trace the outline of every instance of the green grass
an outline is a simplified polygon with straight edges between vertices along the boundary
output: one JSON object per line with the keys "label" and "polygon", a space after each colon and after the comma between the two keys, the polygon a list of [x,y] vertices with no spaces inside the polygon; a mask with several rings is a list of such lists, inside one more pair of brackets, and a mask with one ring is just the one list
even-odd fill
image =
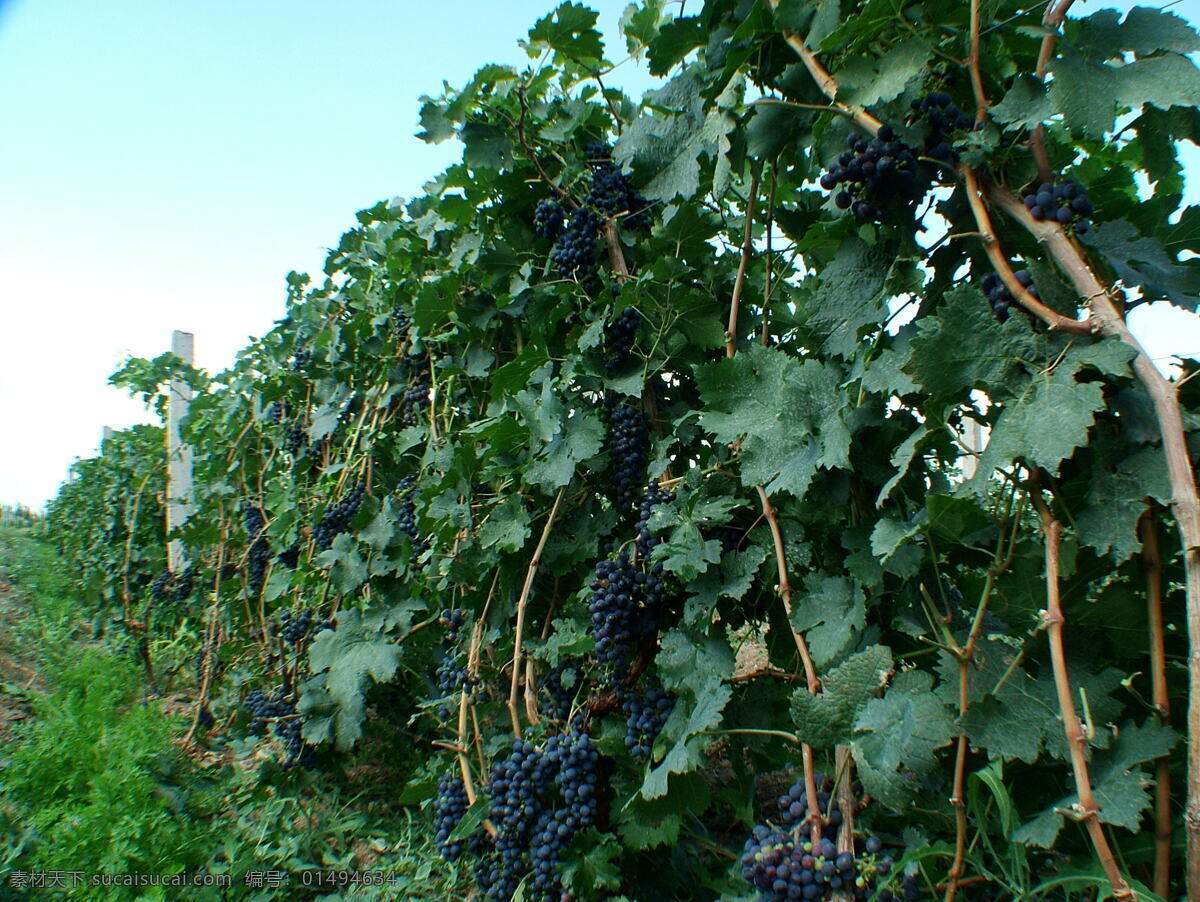
{"label": "green grass", "polygon": [[[187,730],[186,717],[169,713],[162,700],[148,696],[141,667],[114,646],[120,640],[92,629],[93,610],[74,594],[76,584],[52,549],[31,530],[0,527],[0,575],[17,589],[0,600],[0,660],[37,673],[37,687],[15,686],[0,673],[0,694],[18,695],[32,715],[0,750],[0,901],[12,895],[6,882],[13,871],[61,869],[96,874],[168,874],[201,871],[230,879],[227,889],[84,887],[65,893],[38,888],[14,898],[239,900],[310,899],[319,896],[301,886],[300,872],[313,869],[355,871],[365,867],[388,878],[383,887],[361,885],[319,895],[323,899],[457,900],[467,898],[470,874],[439,859],[428,815],[395,800],[416,758],[411,752],[395,756],[401,763],[383,764],[386,739],[360,753],[362,760],[338,758],[322,773],[283,772],[257,759],[252,745],[233,737],[214,736],[206,755],[184,756],[177,742]],[[245,877],[254,871],[290,874],[290,883],[281,887],[247,886]]]}

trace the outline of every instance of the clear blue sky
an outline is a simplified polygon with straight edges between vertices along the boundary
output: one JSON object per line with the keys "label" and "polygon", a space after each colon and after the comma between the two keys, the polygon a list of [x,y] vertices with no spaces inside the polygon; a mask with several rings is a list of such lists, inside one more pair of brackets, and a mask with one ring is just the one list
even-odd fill
{"label": "clear blue sky", "polygon": [[[439,94],[443,80],[458,86],[487,61],[520,63],[525,55],[516,43],[553,0],[410,2],[375,0],[208,0],[194,3],[157,0],[0,0],[0,172],[0,308],[0,502],[40,505],[53,494],[73,458],[93,454],[103,425],[122,426],[145,419],[142,407],[105,383],[127,353],[152,357],[167,348],[172,328],[196,332],[198,363],[213,372],[224,368],[251,335],[261,335],[283,311],[284,276],[290,269],[318,272],[326,251],[353,222],[353,212],[384,198],[415,193],[457,153],[453,144],[430,147],[414,138],[420,94]],[[626,0],[592,0],[615,58],[623,47],[615,26]],[[1200,350],[1200,328],[1189,335],[1172,325],[1164,352]],[[1200,20],[1200,0],[1187,0],[1171,8],[1193,21]],[[613,81],[640,91],[649,80],[632,72]]]}

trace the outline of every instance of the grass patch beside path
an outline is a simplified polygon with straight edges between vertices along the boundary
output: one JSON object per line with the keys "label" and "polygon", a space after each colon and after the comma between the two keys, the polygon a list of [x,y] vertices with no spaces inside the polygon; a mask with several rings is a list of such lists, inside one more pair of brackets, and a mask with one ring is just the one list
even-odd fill
{"label": "grass patch beside path", "polygon": [[[148,697],[141,667],[114,646],[120,637],[95,637],[92,611],[75,594],[74,583],[52,548],[29,530],[0,527],[0,902],[11,899],[150,900],[279,900],[402,899],[411,902],[442,902],[469,898],[470,874],[439,859],[428,814],[396,802],[407,775],[381,766],[369,749],[352,758],[335,758],[324,771],[283,773],[261,760],[238,726],[185,753],[179,742],[187,729],[186,705]],[[205,873],[230,880],[228,888],[80,886],[69,891],[41,888],[14,890],[11,879],[16,872],[76,870],[88,875]],[[303,871],[369,871],[387,882],[316,891],[302,884]],[[252,874],[284,874],[282,886],[253,880]],[[237,708],[237,685],[228,685],[225,710]]]}

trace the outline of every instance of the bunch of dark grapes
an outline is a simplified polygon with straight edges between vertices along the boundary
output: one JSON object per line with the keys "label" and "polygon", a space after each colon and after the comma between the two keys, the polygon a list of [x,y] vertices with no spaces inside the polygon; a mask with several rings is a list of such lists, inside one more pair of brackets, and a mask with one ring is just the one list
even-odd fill
{"label": "bunch of dark grapes", "polygon": [[924,195],[927,181],[920,171],[919,162],[912,148],[898,138],[890,126],[885,125],[880,128],[876,137],[870,140],[856,134],[848,135],[847,149],[820,179],[821,187],[830,191],[842,186],[834,195],[835,205],[841,209],[849,209],[860,222],[882,221],[890,209],[911,206]]}
{"label": "bunch of dark grapes", "polygon": [[[447,644],[436,672],[437,686],[443,696],[472,689],[476,682],[469,673],[459,647],[461,631],[467,620],[467,611],[460,609],[446,609],[441,614],[439,622],[447,628]],[[444,719],[449,717],[451,713],[449,706],[444,705],[439,708],[439,715]]]}
{"label": "bunch of dark grapes", "polygon": [[157,603],[164,603],[168,602],[181,603],[186,602],[191,596],[194,590],[194,576],[192,568],[188,567],[180,574],[175,574],[168,569],[164,569],[151,584],[150,593],[153,600]]}
{"label": "bunch of dark grapes", "polygon": [[271,552],[269,544],[263,533],[266,523],[262,510],[247,500],[243,505],[243,515],[245,528],[250,542],[247,559],[248,584],[251,593],[256,594],[260,591],[264,582],[266,571],[271,559]]}
{"label": "bunch of dark grapes", "polygon": [[390,318],[390,331],[394,339],[398,341],[403,341],[407,336],[412,321],[404,309],[397,307],[394,310]]}
{"label": "bunch of dark grapes", "polygon": [[298,646],[311,632],[313,624],[313,618],[310,610],[303,610],[297,615],[290,611],[284,611],[281,616],[281,636],[285,642],[294,647]]}
{"label": "bunch of dark grapes", "polygon": [[492,852],[481,856],[476,868],[476,877],[486,899],[496,902],[509,902],[524,879],[530,900],[537,902],[558,902],[564,896],[560,873],[563,852],[577,833],[593,825],[597,819],[601,756],[589,734],[573,727],[566,732],[549,737],[542,751],[526,740],[514,740],[511,756],[494,765],[486,791],[491,801],[490,818],[497,831]]}
{"label": "bunch of dark grapes", "polygon": [[635,527],[637,535],[636,547],[639,560],[648,560],[651,552],[655,546],[666,540],[662,537],[652,537],[649,528],[649,520],[654,510],[659,504],[671,502],[676,498],[675,493],[669,490],[661,488],[658,481],[650,482],[644,489],[642,497],[639,503],[638,518]]}
{"label": "bunch of dark grapes", "polygon": [[602,224],[600,217],[591,207],[583,206],[572,213],[570,221],[553,246],[550,257],[553,264],[563,276],[582,281],[592,274],[596,265],[596,236]]}
{"label": "bunch of dark grapes", "polygon": [[642,689],[623,691],[622,708],[626,716],[626,746],[635,760],[649,759],[655,740],[675,706],[675,699],[658,684],[652,684]]}
{"label": "bunch of dark grapes", "polygon": [[606,324],[604,341],[605,357],[605,371],[610,376],[626,367],[630,360],[632,348],[643,317],[634,307],[627,307],[616,317]]}
{"label": "bunch of dark grapes", "polygon": [[416,566],[418,557],[429,548],[429,543],[420,538],[416,515],[416,497],[418,492],[415,476],[410,475],[403,478],[398,484],[397,493],[402,497],[402,504],[397,522],[397,526],[401,532],[408,536],[413,546],[412,557],[412,564]]}
{"label": "bunch of dark grapes", "polygon": [[597,564],[594,577],[590,584],[589,612],[591,616],[589,631],[595,641],[596,660],[611,672],[618,671],[629,663],[638,645],[654,636],[670,612],[671,598],[662,575],[661,566],[656,566],[649,572],[643,571],[632,563],[627,552],[622,551],[615,560],[605,559]]}
{"label": "bunch of dark grapes", "polygon": [[407,386],[394,402],[400,409],[399,420],[402,426],[409,427],[418,425],[424,421],[423,411],[430,405],[430,381],[426,357],[411,357],[410,362],[411,376]]}
{"label": "bunch of dark grapes", "polygon": [[541,902],[559,902],[563,895],[560,870],[564,851],[576,834],[594,824],[598,811],[598,798],[600,754],[589,734],[574,727],[565,732],[549,738],[543,756],[555,774],[555,786],[558,798],[553,805],[542,812],[536,825],[530,849],[532,898]]}
{"label": "bunch of dark grapes", "polygon": [[173,575],[169,569],[164,569],[155,579],[152,583],[150,589],[151,598],[156,602],[164,602],[171,596],[170,587],[173,579]]}
{"label": "bunch of dark grapes", "polygon": [[188,600],[193,593],[195,586],[194,572],[192,567],[188,566],[176,579],[172,597],[175,602],[182,603]]}
{"label": "bunch of dark grapes", "polygon": [[290,425],[284,436],[284,452],[295,458],[303,455],[308,446],[308,431],[302,420],[298,419]]}
{"label": "bunch of dark grapes", "polygon": [[[993,313],[998,322],[1004,322],[1008,319],[1011,308],[1019,305],[1014,298],[999,276],[993,272],[987,272],[981,279],[980,286],[990,304]],[[1029,270],[1022,269],[1014,272],[1014,275],[1027,292],[1036,299],[1041,300]]]}
{"label": "bunch of dark grapes", "polygon": [[628,400],[616,400],[610,396],[606,401],[606,409],[609,425],[607,440],[607,448],[611,464],[615,503],[620,506],[629,506],[635,499],[636,493],[644,478],[649,446],[649,419],[636,402]]}
{"label": "bunch of dark grapes", "polygon": [[301,549],[300,541],[296,541],[277,556],[277,561],[290,570],[294,570],[298,566]]}
{"label": "bunch of dark grapes", "polygon": [[[804,781],[799,781],[777,800],[781,823],[757,824],[745,844],[741,865],[743,878],[761,892],[760,902],[783,902],[787,900],[825,900],[840,890],[855,899],[891,902],[898,897],[889,886],[881,886],[892,874],[894,856],[885,851],[881,839],[871,836],[866,838],[859,853],[848,851],[840,852],[828,835],[815,842],[811,840],[811,825],[805,822],[808,813]],[[829,791],[823,787],[818,797],[831,833],[835,833],[842,817],[836,808],[829,810]],[[921,899],[916,874],[902,877],[900,897],[907,900]]]}
{"label": "bunch of dark grapes", "polygon": [[544,238],[554,241],[558,239],[565,229],[565,216],[563,208],[560,202],[554,199],[542,199],[537,205],[534,212],[533,225],[535,233]]}
{"label": "bunch of dark grapes", "polygon": [[1033,218],[1040,221],[1045,220],[1072,227],[1077,234],[1086,234],[1091,228],[1090,217],[1094,211],[1094,207],[1085,189],[1072,180],[1068,179],[1055,183],[1042,183],[1036,190],[1024,196],[1023,201]]}
{"label": "bunch of dark grapes", "polygon": [[971,131],[975,126],[974,120],[968,115],[962,112],[953,102],[950,94],[942,91],[936,91],[911,102],[913,112],[923,118],[928,128],[924,144],[925,155],[951,166],[957,162],[958,157],[953,147],[952,136],[953,131]]}
{"label": "bunch of dark grapes", "polygon": [[541,752],[529,741],[515,738],[509,757],[494,764],[485,791],[490,801],[489,817],[496,830],[494,854],[481,858],[476,870],[476,878],[487,899],[493,902],[509,902],[529,870],[529,849],[534,829],[545,806],[544,800],[553,782],[554,774],[545,761]]}
{"label": "bunch of dark grapes", "polygon": [[361,504],[365,489],[365,483],[359,481],[342,500],[328,508],[313,531],[314,543],[319,550],[326,550],[330,548],[336,536],[347,530]]}
{"label": "bunch of dark grapes", "polygon": [[635,231],[646,231],[650,225],[647,200],[632,187],[622,169],[612,161],[609,147],[602,142],[589,142],[585,148],[588,165],[592,172],[592,181],[590,189],[584,200],[585,205],[593,207],[608,218],[621,216],[625,227]]}
{"label": "bunch of dark grapes", "polygon": [[288,417],[289,411],[289,404],[285,401],[273,401],[268,406],[266,410],[266,419],[273,423],[281,423]]}
{"label": "bunch of dark grapes", "polygon": [[545,712],[550,719],[566,723],[573,707],[582,687],[582,666],[578,661],[567,659],[560,662],[550,669],[540,686],[545,702]]}
{"label": "bunch of dark grapes", "polygon": [[311,362],[312,356],[311,351],[306,349],[301,349],[294,352],[291,368],[293,372],[301,372],[305,370]]}
{"label": "bunch of dark grapes", "polygon": [[435,838],[440,855],[448,862],[454,862],[460,857],[463,850],[463,843],[459,841],[450,842],[449,838],[467,810],[469,805],[463,779],[452,772],[448,772],[439,779],[434,805],[435,825]]}
{"label": "bunch of dark grapes", "polygon": [[297,764],[309,770],[316,764],[316,753],[314,748],[302,739],[302,719],[296,712],[295,705],[287,701],[282,689],[272,698],[258,688],[248,694],[244,704],[251,714],[250,733],[256,736],[266,735],[268,725],[274,724],[274,733],[283,742],[287,755],[280,767],[287,769]]}

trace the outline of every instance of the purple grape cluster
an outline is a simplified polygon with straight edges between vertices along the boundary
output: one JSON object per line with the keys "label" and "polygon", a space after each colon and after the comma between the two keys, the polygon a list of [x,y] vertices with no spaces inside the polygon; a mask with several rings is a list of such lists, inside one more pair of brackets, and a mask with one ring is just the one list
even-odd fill
{"label": "purple grape cluster", "polygon": [[1040,221],[1052,221],[1071,228],[1078,234],[1086,234],[1091,228],[1090,216],[1094,213],[1094,207],[1085,189],[1072,180],[1067,179],[1054,183],[1042,183],[1035,190],[1023,196],[1023,201],[1033,218]]}
{"label": "purple grape cluster", "polygon": [[435,826],[435,840],[441,857],[448,862],[454,862],[461,856],[463,849],[463,842],[459,840],[451,842],[449,838],[467,810],[469,805],[464,783],[461,777],[447,771],[439,780],[434,804]]}
{"label": "purple grape cluster", "polygon": [[285,642],[294,647],[298,647],[303,640],[309,636],[313,626],[313,619],[311,611],[303,610],[298,614],[288,611],[284,611],[281,616],[281,636]]}
{"label": "purple grape cluster", "polygon": [[313,531],[313,540],[318,550],[326,550],[330,548],[336,536],[346,531],[361,505],[366,488],[365,483],[359,482],[338,502],[329,506]]}
{"label": "purple grape cluster", "polygon": [[261,591],[272,555],[269,543],[264,533],[266,522],[265,516],[261,508],[246,500],[243,504],[243,519],[249,542],[247,557],[247,577],[250,593],[256,595]]}
{"label": "purple grape cluster", "polygon": [[268,406],[266,412],[266,419],[271,422],[278,424],[287,419],[290,413],[290,407],[286,401],[273,401]]}
{"label": "purple grape cluster", "polygon": [[416,497],[419,491],[416,485],[416,477],[410,474],[399,481],[397,488],[397,494],[403,499],[397,522],[397,528],[410,539],[412,545],[411,566],[419,566],[418,557],[430,547],[429,542],[421,538],[418,527],[416,513]]}
{"label": "purple grape cluster", "polygon": [[649,444],[649,419],[637,403],[628,399],[616,399],[611,396],[606,399],[606,409],[609,426],[607,437],[607,448],[612,469],[612,481],[614,492],[614,502],[623,508],[632,504],[645,476]]}
{"label": "purple grape cluster", "polygon": [[554,199],[542,199],[536,206],[533,219],[533,228],[536,234],[551,241],[557,240],[564,230],[566,219],[563,207],[560,202]]}
{"label": "purple grape cluster", "polygon": [[424,411],[429,406],[431,394],[428,358],[424,355],[410,355],[406,362],[409,374],[409,380],[405,390],[395,397],[392,404],[399,409],[399,421],[402,426],[409,427],[418,425],[424,421]]}
{"label": "purple grape cluster", "polygon": [[269,725],[273,725],[275,734],[283,743],[287,756],[280,766],[286,770],[297,764],[306,769],[314,768],[316,761],[316,749],[304,741],[302,734],[303,722],[301,716],[297,714],[294,704],[288,700],[282,688],[272,698],[260,689],[254,689],[247,695],[244,704],[251,715],[250,732],[256,736],[265,736]]}
{"label": "purple grape cluster", "polygon": [[[998,275],[992,272],[988,272],[981,277],[980,286],[991,307],[994,317],[1000,322],[1004,322],[1008,319],[1011,308],[1020,306]],[[1030,295],[1039,300],[1041,300],[1029,270],[1022,269],[1014,272],[1014,276]]]}
{"label": "purple grape cluster", "polygon": [[957,131],[968,131],[974,129],[975,123],[971,117],[960,110],[953,102],[950,94],[942,91],[935,91],[912,101],[911,106],[916,116],[923,119],[928,128],[924,143],[924,151],[925,155],[951,166],[957,162],[958,156],[953,147],[952,132]]}
{"label": "purple grape cluster", "polygon": [[308,430],[302,420],[297,419],[289,427],[284,437],[284,452],[295,458],[302,457],[308,446]]}
{"label": "purple grape cluster", "polygon": [[654,683],[640,689],[622,691],[622,709],[626,716],[626,746],[634,760],[644,760],[650,757],[654,742],[674,708],[675,698],[667,693],[660,684]]}
{"label": "purple grape cluster", "polygon": [[849,209],[859,222],[882,221],[891,209],[911,206],[925,194],[926,180],[922,175],[918,159],[912,148],[898,138],[891,126],[883,125],[872,140],[857,134],[848,135],[847,148],[821,177],[819,185],[826,190],[835,191],[834,202],[839,209]]}
{"label": "purple grape cluster", "polygon": [[606,324],[604,336],[605,360],[605,371],[610,376],[626,367],[631,359],[631,351],[643,318],[639,311],[632,307],[628,307]]}
{"label": "purple grape cluster", "polygon": [[491,802],[489,816],[497,831],[493,844],[482,840],[477,846],[481,854],[475,870],[476,879],[485,898],[491,902],[509,902],[524,881],[527,897],[535,902],[559,902],[563,897],[561,871],[563,852],[577,833],[593,825],[597,819],[601,756],[589,734],[574,727],[550,737],[542,750],[527,740],[514,740],[510,756],[494,765],[486,790]]}
{"label": "purple grape cluster", "polygon": [[179,574],[175,574],[168,569],[164,569],[155,579],[152,583],[150,589],[151,598],[157,603],[164,603],[168,602],[179,603],[187,602],[195,589],[193,569],[189,567]]}
{"label": "purple grape cluster", "polygon": [[605,559],[598,562],[590,587],[589,612],[591,616],[589,631],[595,642],[595,656],[597,661],[611,676],[629,664],[638,645],[657,634],[659,627],[673,611],[671,594],[662,575],[661,565],[646,572],[632,563],[627,552],[623,550],[615,560]]}
{"label": "purple grape cluster", "polygon": [[601,217],[590,206],[583,206],[572,213],[569,224],[565,227],[553,246],[550,257],[552,262],[561,275],[580,281],[584,280],[594,272],[596,265],[596,237],[602,225]]}
{"label": "purple grape cluster", "polygon": [[592,177],[591,187],[584,200],[584,205],[593,207],[607,218],[620,217],[625,226],[634,231],[649,230],[650,222],[647,200],[632,187],[622,169],[612,161],[610,149],[604,142],[588,142],[585,148],[585,154]]}
{"label": "purple grape cluster", "polygon": [[[857,900],[875,899],[879,902],[892,902],[898,897],[889,882],[893,878],[894,854],[886,851],[879,837],[869,836],[863,841],[860,852],[840,851],[827,835],[813,842],[811,824],[808,820],[807,793],[801,779],[776,801],[780,821],[756,825],[745,844],[741,863],[742,877],[760,891],[759,902],[784,902],[788,900],[825,900],[840,890]],[[842,815],[831,803],[828,781],[818,775],[818,802],[830,833],[836,833]],[[899,897],[909,901],[922,898],[915,874],[901,876]]]}
{"label": "purple grape cluster", "polygon": [[577,698],[583,686],[583,668],[579,661],[567,658],[551,668],[540,684],[539,688],[545,702],[545,713],[550,719],[562,722],[567,722]]}
{"label": "purple grape cluster", "polygon": [[654,510],[659,504],[671,502],[676,497],[674,492],[660,487],[659,482],[655,481],[650,483],[644,488],[642,497],[639,503],[638,518],[635,527],[637,533],[636,546],[638,559],[644,561],[648,560],[653,548],[666,540],[662,537],[653,537],[650,532],[649,521]]}

